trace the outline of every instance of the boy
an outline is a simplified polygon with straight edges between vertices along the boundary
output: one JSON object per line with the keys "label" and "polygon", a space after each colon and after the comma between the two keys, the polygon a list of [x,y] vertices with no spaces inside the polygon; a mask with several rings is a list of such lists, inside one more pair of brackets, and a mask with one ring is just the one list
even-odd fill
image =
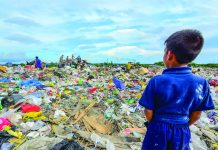
{"label": "boy", "polygon": [[193,74],[191,68],[186,65],[193,61],[199,54],[203,46],[204,40],[200,32],[196,30],[184,30],[173,33],[165,42],[166,47],[163,59],[166,68],[162,74],[151,78],[139,102],[139,104],[145,107],[145,115],[148,121],[147,132],[142,145],[142,150],[190,150],[189,144],[191,136],[189,126],[196,122],[200,117],[201,111],[214,109],[214,105],[211,98],[209,86],[206,80]]}

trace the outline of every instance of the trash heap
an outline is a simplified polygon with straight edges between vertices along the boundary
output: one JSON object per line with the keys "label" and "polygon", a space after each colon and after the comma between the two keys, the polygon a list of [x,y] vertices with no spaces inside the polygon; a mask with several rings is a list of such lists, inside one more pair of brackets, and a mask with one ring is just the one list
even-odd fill
{"label": "trash heap", "polygon": [[[150,78],[155,75],[161,74],[163,68],[158,66],[153,65],[148,68],[137,68],[127,71],[124,70],[120,67],[97,67],[90,65],[82,70],[68,67],[62,68],[47,68],[43,70],[36,70],[30,67],[9,67],[6,72],[1,72],[0,77],[0,148],[6,150],[12,149],[25,150],[58,150],[89,149],[126,150],[130,149],[135,150],[139,150],[146,131],[143,108],[137,103]],[[195,73],[207,78],[208,82],[211,86],[211,94],[217,109],[203,113],[201,118],[195,125],[191,126],[192,136],[191,146],[195,149],[218,149],[218,70],[206,68],[194,68],[198,70]]]}

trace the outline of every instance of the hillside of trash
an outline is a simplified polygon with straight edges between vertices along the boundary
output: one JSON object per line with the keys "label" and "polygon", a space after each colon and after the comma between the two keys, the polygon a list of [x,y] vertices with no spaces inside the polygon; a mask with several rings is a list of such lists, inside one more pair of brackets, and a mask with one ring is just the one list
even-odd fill
{"label": "hillside of trash", "polygon": [[[146,132],[144,110],[138,103],[143,91],[151,77],[162,73],[163,67],[156,65],[150,65],[148,68],[138,67],[128,70],[123,70],[121,66],[113,66],[115,67],[105,66],[98,67],[89,64],[82,69],[78,69],[67,66],[60,68],[55,67],[51,68],[37,69],[25,66],[13,66],[5,68],[0,74],[0,148],[6,150],[14,149],[19,150],[56,150],[64,149],[66,150],[81,149],[95,150],[93,149],[122,150],[139,150],[143,139]],[[201,117],[195,124],[190,127],[192,136],[190,145],[192,149],[197,150],[218,149],[218,68],[208,68],[198,67],[193,69],[193,73],[205,77],[210,85],[211,95],[217,109],[211,111],[203,112]]]}

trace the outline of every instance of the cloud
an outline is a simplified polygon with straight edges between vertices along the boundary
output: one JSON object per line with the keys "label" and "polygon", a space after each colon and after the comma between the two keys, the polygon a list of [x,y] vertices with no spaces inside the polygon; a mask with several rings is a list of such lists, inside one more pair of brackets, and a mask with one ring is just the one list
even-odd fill
{"label": "cloud", "polygon": [[[112,48],[107,50],[103,50],[96,53],[92,54],[89,56],[89,60],[93,62],[105,62],[106,60],[111,61],[112,61],[115,63],[126,63],[129,61],[135,61],[143,63],[151,63],[152,59],[154,62],[160,59],[162,59],[163,52],[162,51],[154,50],[146,50],[140,47],[134,46],[122,46],[120,47]],[[98,56],[99,57],[94,57],[94,56]],[[92,59],[92,57],[94,58],[96,59]]]}
{"label": "cloud", "polygon": [[18,51],[12,50],[11,51],[5,52],[1,52],[0,62],[2,63],[3,62],[11,62],[15,63],[19,62],[28,61],[31,59],[27,57],[27,55],[26,51],[20,51],[22,50]]}
{"label": "cloud", "polygon": [[23,26],[28,26],[26,27],[35,26],[40,26],[40,24],[31,19],[22,17],[13,17],[11,18],[5,19],[4,21],[8,23],[15,24]]}
{"label": "cloud", "polygon": [[218,48],[209,48],[211,49],[202,50],[202,53],[206,54],[207,53],[216,53],[218,58]]}
{"label": "cloud", "polygon": [[110,36],[118,41],[127,42],[131,42],[144,40],[146,38],[146,34],[143,32],[136,29],[123,29],[119,30],[116,30],[110,33],[109,32],[109,36]]}
{"label": "cloud", "polygon": [[[115,59],[118,61],[115,57],[119,56],[120,60],[124,60],[135,59],[139,61],[144,61],[143,57],[152,62],[161,60],[161,54],[157,51],[163,49],[165,39],[174,32],[186,28],[192,28],[200,30],[203,34],[205,38],[205,50],[210,50],[208,58],[217,54],[216,50],[211,51],[210,48],[218,48],[216,42],[218,38],[217,21],[218,17],[218,4],[216,0],[211,0],[206,3],[202,0],[185,0],[181,1],[175,0],[170,1],[170,3],[166,0],[151,1],[139,0],[134,1],[130,0],[121,1],[113,0],[108,1],[96,0],[82,0],[78,1],[66,0],[63,2],[56,0],[50,2],[50,0],[44,0],[21,2],[17,3],[17,0],[2,0],[0,12],[0,46],[1,52],[10,50],[16,48],[17,52],[24,49],[30,49],[25,54],[33,56],[40,53],[42,58],[55,61],[57,57],[60,53],[67,54],[74,53],[82,56],[94,61],[104,62],[107,58]],[[37,52],[45,47],[47,48],[46,52]],[[198,60],[203,62],[203,56]],[[96,58],[95,54],[99,54],[99,57]],[[207,59],[208,63],[213,60]]]}
{"label": "cloud", "polygon": [[30,44],[39,44],[42,42],[40,40],[36,39],[35,38],[28,35],[20,34],[15,34],[5,37],[6,40],[14,41],[19,43]]}
{"label": "cloud", "polygon": [[145,50],[136,46],[122,46],[124,47],[119,47],[115,48],[105,51],[98,52],[99,54],[103,54],[109,56],[114,56],[119,57],[135,55],[135,54],[143,56],[148,56],[162,54],[162,52],[161,51],[153,50]]}

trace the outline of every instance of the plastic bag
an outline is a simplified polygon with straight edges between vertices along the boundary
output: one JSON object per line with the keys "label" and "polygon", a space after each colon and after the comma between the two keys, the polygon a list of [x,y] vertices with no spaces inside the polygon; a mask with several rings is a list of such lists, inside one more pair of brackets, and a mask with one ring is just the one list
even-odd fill
{"label": "plastic bag", "polygon": [[11,149],[13,145],[10,143],[3,143],[1,146],[1,150],[11,150]]}
{"label": "plastic bag", "polygon": [[8,96],[4,97],[1,101],[2,106],[5,108],[15,104],[15,103],[11,96]]}
{"label": "plastic bag", "polygon": [[12,124],[17,124],[17,123],[22,121],[22,117],[19,113],[15,113],[13,114],[9,117],[8,118]]}
{"label": "plastic bag", "polygon": [[77,142],[73,141],[63,140],[63,141],[57,144],[53,147],[49,150],[84,150]]}
{"label": "plastic bag", "polygon": [[25,80],[20,82],[19,85],[22,86],[42,86],[43,84],[39,81],[35,79],[31,79],[29,80]]}
{"label": "plastic bag", "polygon": [[105,138],[99,136],[98,134],[92,133],[91,137],[90,137],[93,142],[95,142],[96,145],[100,144],[106,148],[106,150],[115,150],[115,146],[112,142]]}
{"label": "plastic bag", "polygon": [[89,93],[93,93],[99,89],[95,87],[96,88],[93,88],[88,91]]}
{"label": "plastic bag", "polygon": [[113,81],[117,88],[122,89],[120,90],[125,90],[126,88],[123,82],[120,80],[116,78],[113,78]]}
{"label": "plastic bag", "polygon": [[44,116],[42,116],[42,112],[30,112],[28,113],[27,113],[23,115],[23,119],[28,119],[41,120],[46,120],[46,117]]}
{"label": "plastic bag", "polygon": [[27,122],[25,123],[21,123],[20,126],[20,130],[25,133],[33,128],[33,127],[35,123],[33,122]]}
{"label": "plastic bag", "polygon": [[0,101],[0,110],[4,109],[3,108],[2,104],[1,103]]}
{"label": "plastic bag", "polygon": [[7,126],[12,126],[9,120],[5,118],[0,118],[0,131],[5,130],[3,129]]}
{"label": "plastic bag", "polygon": [[32,131],[36,130],[35,131],[40,129],[46,125],[46,123],[40,120],[39,120],[35,122],[31,128]]}
{"label": "plastic bag", "polygon": [[17,138],[21,139],[23,135],[22,134],[22,133],[18,131],[14,131],[10,129],[12,128],[10,126],[6,126],[4,129],[7,133]]}
{"label": "plastic bag", "polygon": [[208,149],[206,143],[203,141],[201,141],[200,137],[193,133],[191,133],[191,140],[190,147],[191,147],[195,150],[207,150]]}
{"label": "plastic bag", "polygon": [[45,94],[42,92],[36,92],[32,93],[30,95],[26,96],[26,98],[31,97],[32,98],[33,97],[40,98],[44,96]]}
{"label": "plastic bag", "polygon": [[37,138],[30,140],[29,140],[24,143],[19,147],[18,146],[17,150],[48,150],[54,146],[56,144],[62,141],[62,139],[58,138],[41,137],[40,137],[37,137]]}
{"label": "plastic bag", "polygon": [[56,110],[54,114],[54,118],[65,117],[66,117],[65,111],[64,113],[62,110]]}
{"label": "plastic bag", "polygon": [[133,99],[126,99],[125,102],[129,104],[132,104],[136,101]]}
{"label": "plastic bag", "polygon": [[34,131],[27,134],[28,139],[29,138],[34,138],[32,139],[39,137],[40,135],[40,133],[36,131]]}
{"label": "plastic bag", "polygon": [[22,107],[22,111],[23,113],[32,112],[37,112],[41,110],[41,108],[39,106],[31,104],[22,104],[21,109]]}
{"label": "plastic bag", "polygon": [[5,82],[3,83],[7,82],[11,82],[11,80],[7,78],[2,78],[1,77],[0,82]]}
{"label": "plastic bag", "polygon": [[82,85],[83,84],[83,80],[81,79],[78,80],[78,85]]}
{"label": "plastic bag", "polygon": [[42,104],[42,100],[43,99],[32,96],[27,96],[29,97],[25,99],[28,99],[28,103],[40,106]]}
{"label": "plastic bag", "polygon": [[2,146],[2,144],[7,142],[12,136],[6,132],[0,132],[0,146]]}

